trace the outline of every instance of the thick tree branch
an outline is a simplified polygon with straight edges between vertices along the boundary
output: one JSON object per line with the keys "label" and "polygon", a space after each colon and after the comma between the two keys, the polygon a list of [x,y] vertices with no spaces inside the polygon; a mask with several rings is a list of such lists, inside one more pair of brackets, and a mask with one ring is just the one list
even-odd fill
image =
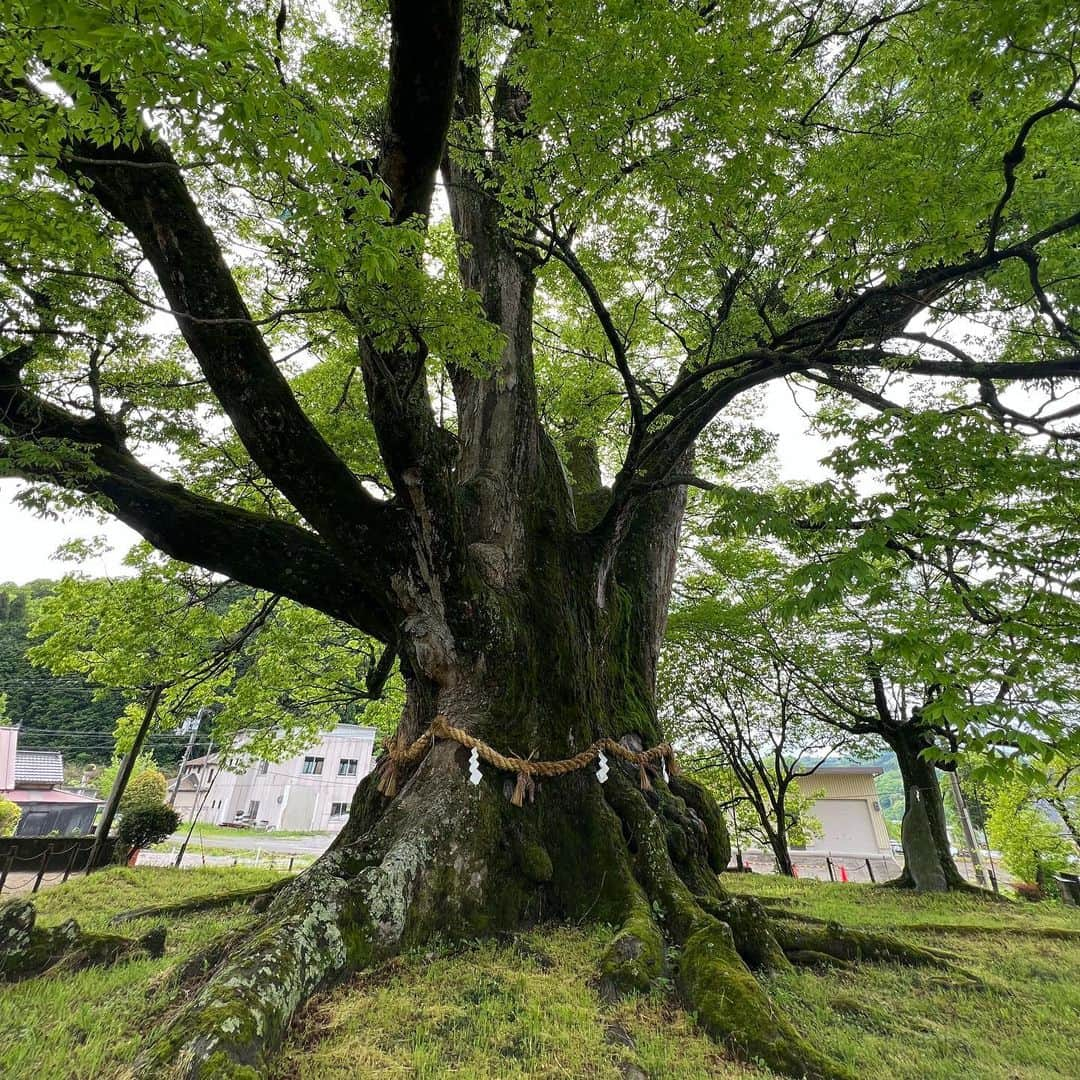
{"label": "thick tree branch", "polygon": [[365,578],[342,560],[315,534],[295,525],[279,521],[197,495],[161,477],[137,461],[124,445],[122,429],[112,421],[76,416],[26,391],[10,367],[0,370],[0,431],[25,444],[55,445],[58,439],[86,451],[89,460],[64,469],[17,460],[7,474],[72,488],[109,500],[111,512],[166,554],[320,610],[386,642],[395,639],[395,624],[378,588],[397,558],[385,537],[382,561],[373,553]]}
{"label": "thick tree branch", "polygon": [[[167,146],[147,136],[138,146],[115,149],[75,143],[71,149],[82,161],[61,160],[58,167],[75,181],[83,183],[106,211],[131,231],[152,266],[187,343],[253,460],[289,501],[331,543],[344,552],[362,552],[366,536],[396,527],[389,509],[372,497],[320,434],[295,399],[248,310],[212,230],[203,219]],[[153,170],[129,169],[128,160],[164,166]]]}
{"label": "thick tree branch", "polygon": [[390,9],[392,36],[387,117],[379,163],[379,174],[389,189],[394,222],[402,223],[416,216],[428,217],[436,176],[441,162],[453,106],[461,38],[462,0],[391,0]]}

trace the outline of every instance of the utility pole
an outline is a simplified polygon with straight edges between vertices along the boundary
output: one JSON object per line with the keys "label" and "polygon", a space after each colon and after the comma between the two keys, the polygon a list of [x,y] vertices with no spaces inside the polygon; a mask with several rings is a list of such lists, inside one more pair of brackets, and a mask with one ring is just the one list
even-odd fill
{"label": "utility pole", "polygon": [[977,883],[981,886],[986,887],[986,879],[974,832],[955,768],[949,772],[951,788],[965,840],[972,857],[972,863]]}
{"label": "utility pole", "polygon": [[201,707],[195,717],[186,722],[185,726],[192,725],[189,739],[179,766],[176,780],[168,800],[169,807],[174,807],[179,784],[182,778],[184,770],[193,752],[197,738],[204,720],[210,711],[208,707]]}
{"label": "utility pole", "polygon": [[126,787],[138,755],[154,718],[159,701],[164,689],[163,685],[155,685],[150,688],[145,713],[132,745],[122,761],[104,809],[101,821],[96,830],[94,843],[87,862],[86,873],[89,874],[96,866],[102,845],[110,830],[121,798]]}
{"label": "utility pole", "polygon": [[[195,826],[198,821],[214,783],[220,772],[220,767],[214,773],[200,802],[199,793],[201,789],[201,772],[197,784],[196,791],[192,804],[192,815],[187,832],[176,855],[174,866],[178,868],[182,866],[182,861],[191,838]],[[207,752],[207,761],[212,756],[213,744],[211,740]]]}

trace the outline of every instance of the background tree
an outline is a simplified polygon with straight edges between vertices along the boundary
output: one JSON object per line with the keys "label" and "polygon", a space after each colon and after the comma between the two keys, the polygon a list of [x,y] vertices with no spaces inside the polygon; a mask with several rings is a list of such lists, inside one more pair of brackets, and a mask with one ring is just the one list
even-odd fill
{"label": "background tree", "polygon": [[1065,871],[1075,871],[1078,853],[1077,845],[1059,824],[1052,821],[1040,807],[1038,795],[1022,778],[1015,776],[992,785],[986,795],[989,807],[986,823],[986,832],[991,844],[1000,852],[1005,868],[1023,882],[1035,884],[1050,892],[1056,892],[1052,879],[1053,875]]}
{"label": "background tree", "polygon": [[779,873],[795,877],[790,845],[802,845],[821,832],[810,811],[814,800],[809,779],[834,753],[851,749],[856,741],[839,728],[822,723],[816,702],[805,699],[807,685],[775,649],[766,611],[779,600],[769,583],[782,569],[776,560],[747,546],[743,551],[706,549],[698,554],[714,571],[693,576],[680,590],[680,598],[669,621],[660,686],[662,709],[668,728],[683,745],[693,749],[692,770],[704,769],[705,782],[714,790],[723,788],[723,776],[711,776],[712,770],[730,773],[754,812],[756,831],[773,853]]}
{"label": "background tree", "polygon": [[[965,405],[918,410],[903,405],[856,417],[828,402],[817,418],[820,430],[841,441],[828,460],[836,479],[797,491],[725,484],[709,494],[715,532],[764,531],[783,565],[770,583],[772,607],[763,608],[773,636],[758,643],[764,657],[779,652],[813,690],[819,716],[859,733],[883,738],[898,757],[911,819],[902,834],[907,859],[902,884],[923,873],[928,882],[962,887],[963,879],[953,864],[936,769],[955,769],[962,746],[978,764],[971,778],[1006,767],[1018,751],[1030,762],[1047,764],[1056,752],[1075,759],[1077,732],[1076,630],[1079,611],[1072,579],[1077,533],[1069,483],[1076,465],[1074,442],[1022,433]],[[722,576],[723,558],[713,558]]]}
{"label": "background tree", "polygon": [[33,663],[64,677],[82,677],[123,691],[133,702],[116,724],[117,752],[129,746],[143,714],[137,698],[141,686],[164,684],[157,726],[170,751],[161,763],[175,761],[185,740],[177,735],[178,724],[205,707],[211,715],[201,734],[237,765],[255,758],[276,761],[309,745],[316,733],[344,720],[367,723],[389,732],[400,710],[400,685],[394,672],[394,652],[318,612],[140,552],[131,557],[138,574],[114,581],[69,577],[58,583],[53,594],[42,601],[32,630],[38,642],[29,654]]}
{"label": "background tree", "polygon": [[[282,22],[258,6],[170,0],[115,6],[58,0],[44,21],[36,2],[10,4],[0,45],[0,409],[4,471],[32,482],[31,505],[96,507],[120,517],[166,554],[325,614],[395,650],[406,689],[398,746],[412,745],[440,716],[493,746],[542,759],[565,758],[603,737],[659,745],[653,688],[694,444],[721,411],[757,385],[803,374],[859,399],[879,371],[959,381],[972,396],[995,380],[1069,381],[1078,373],[1074,21],[1034,5],[824,3],[808,11],[772,3],[511,6],[437,2],[288,10]],[[683,778],[642,791],[618,768],[602,789],[589,770],[549,784],[528,808],[513,805],[496,777],[471,786],[453,740],[437,740],[390,800],[363,784],[334,850],[275,899],[266,926],[238,950],[145,1058],[152,1076],[174,1061],[256,1064],[304,996],[342,972],[444,931],[471,936],[551,915],[623,924],[609,974],[659,976],[664,939],[681,944],[681,988],[710,1030],[782,1072],[836,1075],[767,1004],[740,957],[761,958],[760,939],[737,948],[718,921],[720,828],[713,801]],[[911,321],[932,304],[936,319],[990,312],[995,348],[979,357]],[[246,990],[268,966],[290,982],[254,999]],[[593,452],[570,453],[576,427],[608,436]],[[434,185],[442,175],[450,221],[431,221]],[[628,936],[651,962],[619,966]]]}

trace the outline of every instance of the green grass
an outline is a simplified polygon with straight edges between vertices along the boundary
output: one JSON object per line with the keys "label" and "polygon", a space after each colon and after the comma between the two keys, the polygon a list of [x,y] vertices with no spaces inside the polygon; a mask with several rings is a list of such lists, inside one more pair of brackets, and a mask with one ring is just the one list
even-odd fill
{"label": "green grass", "polygon": [[[560,927],[531,932],[508,944],[481,943],[465,949],[427,951],[392,962],[313,1002],[303,1015],[273,1074],[275,1080],[344,1080],[354,1078],[488,1078],[492,1080],[558,1077],[621,1078],[623,1064],[636,1063],[654,1080],[694,1077],[736,1078],[762,1075],[730,1062],[664,994],[636,997],[610,1007],[603,1005],[593,985],[607,933]],[[637,1044],[635,1051],[624,1045],[629,1033]]]}
{"label": "green grass", "polygon": [[[555,927],[534,932],[509,945],[480,944],[469,949],[412,955],[327,994],[306,1010],[279,1062],[274,1080],[343,1080],[347,1077],[456,1078],[463,1080],[565,1077],[620,1079],[627,1064],[635,1064],[651,1080],[693,1080],[770,1077],[767,1070],[740,1066],[725,1058],[665,991],[605,1005],[593,985],[606,933]],[[995,904],[968,897],[920,897],[850,884],[836,885],[749,875],[725,879],[734,891],[750,892],[815,917],[841,920],[852,926],[900,930],[904,925],[983,926],[1026,931],[1022,934],[912,933],[910,939],[961,953],[962,965],[984,978],[986,988],[972,991],[939,972],[867,965],[852,972],[799,972],[768,980],[769,993],[803,1033],[865,1080],[1049,1080],[1080,1075],[1080,940],[1052,940],[1026,933],[1053,927],[1080,931],[1080,915],[1057,905]]]}
{"label": "green grass", "polygon": [[[109,1080],[122,1076],[150,1026],[176,1002],[165,977],[169,969],[206,946],[218,934],[243,925],[253,917],[243,907],[169,920],[165,956],[159,960],[136,960],[110,968],[95,968],[57,978],[43,977],[0,988],[0,1076],[6,1080]],[[113,868],[46,890],[34,897],[40,925],[52,925],[74,916],[85,929],[118,932],[137,937],[155,924],[154,920],[136,920],[119,931],[106,923],[113,914],[143,906],[178,902],[190,897],[255,886],[277,880],[282,875],[259,869],[218,867],[195,870]]]}
{"label": "green grass", "polygon": [[[316,999],[301,1016],[276,1065],[275,1080],[329,1080],[393,1078],[476,1080],[573,1077],[619,1080],[630,1063],[652,1080],[766,1080],[768,1072],[729,1061],[676,1004],[668,988],[613,1004],[603,1002],[593,981],[610,931],[552,926],[510,941],[431,949],[388,963]],[[914,896],[862,886],[787,881],[762,874],[724,878],[729,887],[816,917],[835,918],[853,926],[897,929],[934,923],[947,929],[908,931],[910,939],[952,950],[985,981],[982,990],[963,989],[945,974],[875,965],[824,974],[800,972],[768,980],[769,993],[803,1033],[865,1080],[1060,1080],[1080,1073],[1080,940],[1052,939],[1032,933],[1049,928],[1080,929],[1080,912],[1054,905],[994,904],[967,898]],[[165,974],[176,962],[203,947],[214,935],[251,919],[244,908],[173,919],[166,958],[5,987],[0,994],[0,1075],[7,1080],[119,1080],[146,1033],[177,1003]],[[182,871],[118,868],[47,891],[37,898],[43,924],[74,915],[93,930],[119,910],[273,880],[269,872],[223,868]],[[145,920],[126,929],[135,935],[150,926]],[[961,932],[964,927],[990,927],[992,933]]]}
{"label": "green grass", "polygon": [[[276,839],[304,838],[325,835],[314,831],[269,830],[246,827],[236,828],[199,822],[194,825],[191,840],[227,837],[229,838]],[[182,823],[178,832],[187,835],[188,823]]]}

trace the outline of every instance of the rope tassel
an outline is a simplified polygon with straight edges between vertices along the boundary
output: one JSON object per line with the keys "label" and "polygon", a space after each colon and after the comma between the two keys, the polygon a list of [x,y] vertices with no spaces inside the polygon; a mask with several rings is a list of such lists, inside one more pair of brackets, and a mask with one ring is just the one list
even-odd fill
{"label": "rope tassel", "polygon": [[639,764],[639,780],[641,791],[652,791],[652,786],[648,776],[647,770],[644,761],[640,761]]}
{"label": "rope tassel", "polygon": [[526,786],[528,779],[527,774],[523,771],[519,771],[512,796],[510,801],[513,806],[522,808],[524,801]]}
{"label": "rope tassel", "polygon": [[397,793],[398,784],[397,767],[392,757],[388,758],[380,768],[380,778],[376,789],[386,798],[393,799]]}

